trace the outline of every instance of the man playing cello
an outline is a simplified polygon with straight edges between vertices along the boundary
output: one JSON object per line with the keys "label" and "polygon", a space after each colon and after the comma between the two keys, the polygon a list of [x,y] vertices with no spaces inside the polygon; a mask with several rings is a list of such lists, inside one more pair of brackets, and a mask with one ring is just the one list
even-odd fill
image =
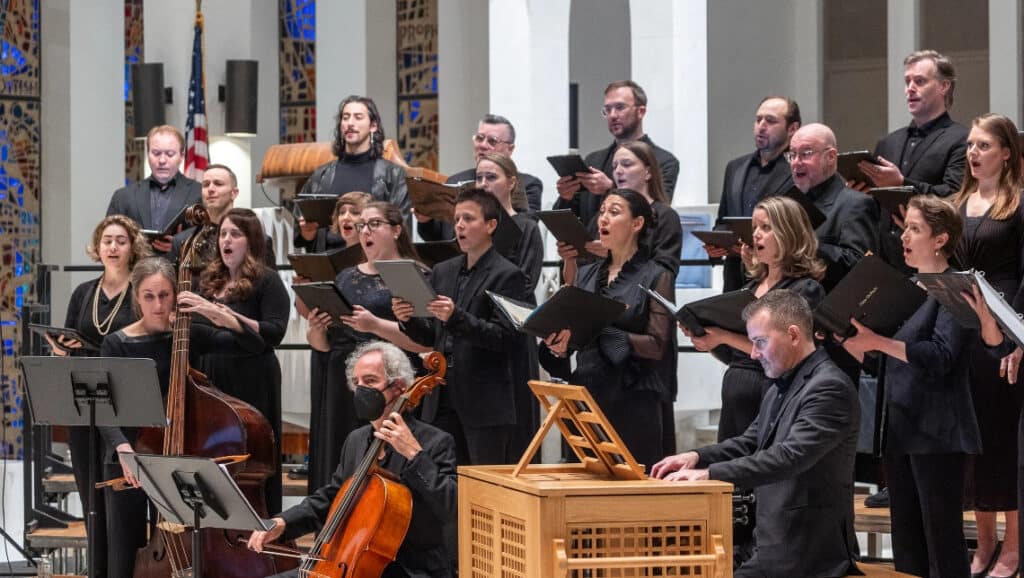
{"label": "man playing cello", "polygon": [[[261,552],[267,544],[280,538],[290,539],[322,530],[333,500],[346,480],[353,474],[375,438],[385,442],[377,465],[392,474],[409,489],[412,497],[412,516],[408,530],[393,562],[383,572],[383,577],[447,577],[452,575],[449,552],[444,538],[446,525],[456,523],[457,499],[456,457],[453,438],[448,434],[409,415],[403,416],[393,410],[399,397],[413,383],[414,373],[406,354],[394,345],[374,340],[361,346],[349,357],[346,373],[348,384],[354,391],[354,401],[357,418],[371,422],[355,430],[345,440],[340,463],[329,484],[273,519],[276,525],[269,531],[253,533],[247,542],[250,549]],[[277,576],[297,576],[297,570]]]}

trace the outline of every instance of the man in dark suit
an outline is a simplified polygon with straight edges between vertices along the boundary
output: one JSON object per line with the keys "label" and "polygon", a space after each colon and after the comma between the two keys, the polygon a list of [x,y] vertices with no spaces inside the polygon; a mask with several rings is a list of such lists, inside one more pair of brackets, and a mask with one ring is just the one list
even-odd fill
{"label": "man in dark suit", "polygon": [[517,437],[513,368],[521,361],[510,358],[511,352],[519,351],[520,336],[485,291],[520,300],[527,300],[526,275],[493,248],[492,239],[501,208],[495,196],[476,188],[462,191],[455,202],[455,234],[463,254],[434,266],[430,281],[437,296],[428,307],[429,317],[413,317],[415,306],[401,299],[393,299],[393,310],[402,330],[415,341],[443,352],[448,360],[447,385],[428,397],[423,403],[422,418],[454,436],[460,465],[504,464],[515,463],[520,457],[513,447]]}
{"label": "man in dark suit", "polygon": [[801,128],[791,137],[790,150],[786,154],[791,167],[793,184],[811,199],[816,207],[825,215],[826,219],[816,230],[819,243],[819,256],[826,262],[827,268],[822,284],[826,291],[830,291],[868,251],[875,251],[878,214],[877,203],[865,194],[848,188],[840,175],[836,171],[837,147],[833,131],[825,125],[814,123]]}
{"label": "man in dark suit", "polygon": [[750,305],[742,312],[753,347],[751,357],[760,361],[768,377],[776,381],[765,395],[757,418],[743,434],[714,445],[668,457],[652,467],[652,476],[673,481],[714,479],[756,489],[757,503],[754,556],[734,572],[735,577],[834,577],[856,572],[857,543],[853,527],[853,471],[859,421],[859,406],[856,390],[846,375],[814,343],[812,314],[806,300],[789,290],[775,290]]}
{"label": "man in dark suit", "polygon": [[[968,129],[952,120],[947,110],[952,106],[956,80],[955,69],[948,58],[932,50],[923,50],[912,53],[905,58],[904,90],[908,108],[912,118],[910,124],[893,132],[879,141],[874,152],[879,164],[861,163],[860,168],[878,187],[911,186],[917,194],[932,194],[945,197],[959,191],[966,166],[966,141]],[[879,224],[879,255],[889,263],[910,273],[905,264],[900,236],[902,232],[888,211],[881,210]],[[852,183],[855,188],[866,190],[866,183]]]}
{"label": "man in dark suit", "polygon": [[584,225],[588,225],[598,212],[605,192],[614,187],[612,176],[612,162],[614,154],[621,143],[640,140],[652,147],[661,170],[664,190],[668,199],[672,200],[679,171],[679,162],[672,153],[655,145],[643,130],[643,122],[646,112],[647,96],[643,89],[632,80],[612,82],[605,88],[602,112],[614,141],[609,147],[590,153],[584,160],[590,172],[560,178],[557,183],[559,198],[554,204],[553,209],[571,209]]}
{"label": "man in dark suit", "polygon": [[[750,217],[756,204],[763,198],[784,194],[792,187],[790,166],[782,155],[789,147],[790,138],[801,125],[801,118],[798,104],[789,98],[778,96],[767,96],[759,103],[753,127],[756,151],[729,161],[726,167],[723,188],[719,203],[718,222],[719,226],[724,217]],[[724,272],[724,292],[738,290],[746,281],[741,260],[736,252],[708,245],[704,246],[710,258],[725,257]]]}
{"label": "man in dark suit", "polygon": [[[479,162],[485,154],[496,153],[511,157],[515,149],[516,130],[508,119],[499,115],[487,114],[479,122],[477,131],[472,137],[474,147],[475,161]],[[512,201],[515,211],[534,213],[540,210],[543,191],[543,184],[537,177],[520,171],[519,179],[525,189],[525,198],[518,198],[514,191]],[[451,240],[454,236],[454,231],[451,223],[435,220],[416,214],[417,228],[421,238],[426,241]],[[450,175],[446,182],[450,184],[471,183],[476,182],[476,166]]]}
{"label": "man in dark suit", "polygon": [[[348,385],[355,390],[354,398],[359,416],[371,422],[350,433],[345,441],[339,466],[329,484],[273,519],[275,526],[267,532],[254,532],[249,539],[248,546],[259,553],[269,543],[281,537],[292,539],[323,529],[333,500],[345,481],[355,473],[375,438],[383,441],[384,457],[378,463],[410,490],[413,508],[409,528],[393,562],[384,571],[384,576],[431,578],[452,576],[451,558],[444,531],[456,525],[457,481],[454,444],[450,435],[407,414],[403,415],[394,411],[397,398],[413,384],[414,373],[406,354],[390,343],[375,341],[360,346],[350,357],[346,369]],[[297,576],[297,569],[276,576],[285,577]]]}
{"label": "man in dark suit", "polygon": [[[199,241],[202,245],[197,268],[204,268],[218,255],[217,235],[218,227],[224,215],[234,207],[234,202],[239,193],[236,174],[224,164],[210,164],[204,172],[202,183],[202,195],[203,205],[207,212],[211,226],[206,228],[202,233],[203,237]],[[196,227],[190,227],[173,236],[170,255],[176,260],[180,259],[181,247],[195,231]],[[266,250],[264,254],[264,264],[276,270],[276,258],[271,237],[265,235],[266,241]]]}
{"label": "man in dark suit", "polygon": [[[151,172],[149,177],[116,190],[108,204],[107,215],[122,214],[136,221],[143,229],[160,231],[185,207],[201,202],[201,188],[199,183],[181,174],[179,168],[184,159],[185,141],[183,135],[175,128],[169,125],[161,125],[151,129],[147,136],[147,157]],[[153,239],[152,246],[157,252],[166,253],[171,250],[172,240],[170,235]]]}

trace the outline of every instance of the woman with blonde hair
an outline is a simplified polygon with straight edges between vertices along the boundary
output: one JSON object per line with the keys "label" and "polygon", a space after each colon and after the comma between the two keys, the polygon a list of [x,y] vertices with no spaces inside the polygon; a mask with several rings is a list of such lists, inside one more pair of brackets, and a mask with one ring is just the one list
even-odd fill
{"label": "woman with blonde hair", "polygon": [[[1016,311],[1024,313],[1024,294],[1021,290],[1024,265],[1024,207],[1021,202],[1021,153],[1017,128],[1010,119],[1002,115],[990,113],[974,118],[967,142],[968,167],[960,191],[951,198],[964,222],[963,236],[956,247],[955,258],[960,268],[983,271],[987,281],[1003,294]],[[1008,386],[1001,374],[1008,364],[1019,361],[1019,352],[1000,360],[991,349],[975,344],[970,357],[970,384],[981,437],[982,452],[968,462],[967,506],[975,509],[978,528],[978,545],[971,564],[971,574],[988,573],[992,577],[1012,576],[1019,565],[1018,529],[1018,442],[1016,428],[1021,415],[1022,399],[1021,389]],[[1001,550],[997,552],[996,512],[1005,512],[1006,530]]]}

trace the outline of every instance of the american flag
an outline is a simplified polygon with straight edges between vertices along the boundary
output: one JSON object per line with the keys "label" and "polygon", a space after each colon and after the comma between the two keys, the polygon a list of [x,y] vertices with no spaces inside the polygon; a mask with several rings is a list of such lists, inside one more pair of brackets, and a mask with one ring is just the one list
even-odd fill
{"label": "american flag", "polygon": [[184,174],[190,178],[200,180],[209,163],[207,124],[205,112],[205,87],[203,45],[203,17],[201,12],[197,10],[195,23],[191,70],[185,135],[186,141],[185,166]]}

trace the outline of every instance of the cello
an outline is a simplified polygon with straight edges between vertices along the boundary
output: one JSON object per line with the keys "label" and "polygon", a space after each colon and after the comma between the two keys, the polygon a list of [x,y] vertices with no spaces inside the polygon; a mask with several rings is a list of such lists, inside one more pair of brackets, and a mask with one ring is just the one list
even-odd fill
{"label": "cello", "polygon": [[[276,442],[269,421],[254,407],[222,392],[212,385],[203,374],[191,368],[188,361],[191,314],[178,312],[174,319],[171,371],[166,403],[167,429],[142,429],[137,442],[138,451],[168,455],[190,455],[216,458],[226,456],[236,459],[220,460],[229,464],[233,477],[258,514],[268,516],[264,492],[265,482],[275,471]],[[187,578],[192,576],[191,544],[192,532],[159,520],[147,545],[136,552],[134,578]],[[237,544],[237,533],[206,528],[203,537],[203,568],[205,576],[221,578],[237,578],[272,575],[295,566],[281,565],[271,558],[259,555]],[[199,204],[187,209],[186,218],[192,224],[201,225],[183,246],[177,281],[178,292],[192,289],[192,279],[204,226],[209,226],[206,211]],[[103,484],[118,489],[125,486],[122,478]]]}
{"label": "cello", "polygon": [[[379,578],[385,569],[395,558],[408,530],[412,514],[412,497],[409,489],[395,479],[394,475],[377,465],[384,441],[374,437],[356,470],[346,481],[333,500],[325,524],[299,568],[299,577],[332,578]],[[444,355],[432,351],[423,362],[429,373],[415,381],[399,398],[391,411],[401,413],[416,406],[422,398],[443,382],[447,366]],[[289,549],[271,545],[266,553],[289,555]]]}

